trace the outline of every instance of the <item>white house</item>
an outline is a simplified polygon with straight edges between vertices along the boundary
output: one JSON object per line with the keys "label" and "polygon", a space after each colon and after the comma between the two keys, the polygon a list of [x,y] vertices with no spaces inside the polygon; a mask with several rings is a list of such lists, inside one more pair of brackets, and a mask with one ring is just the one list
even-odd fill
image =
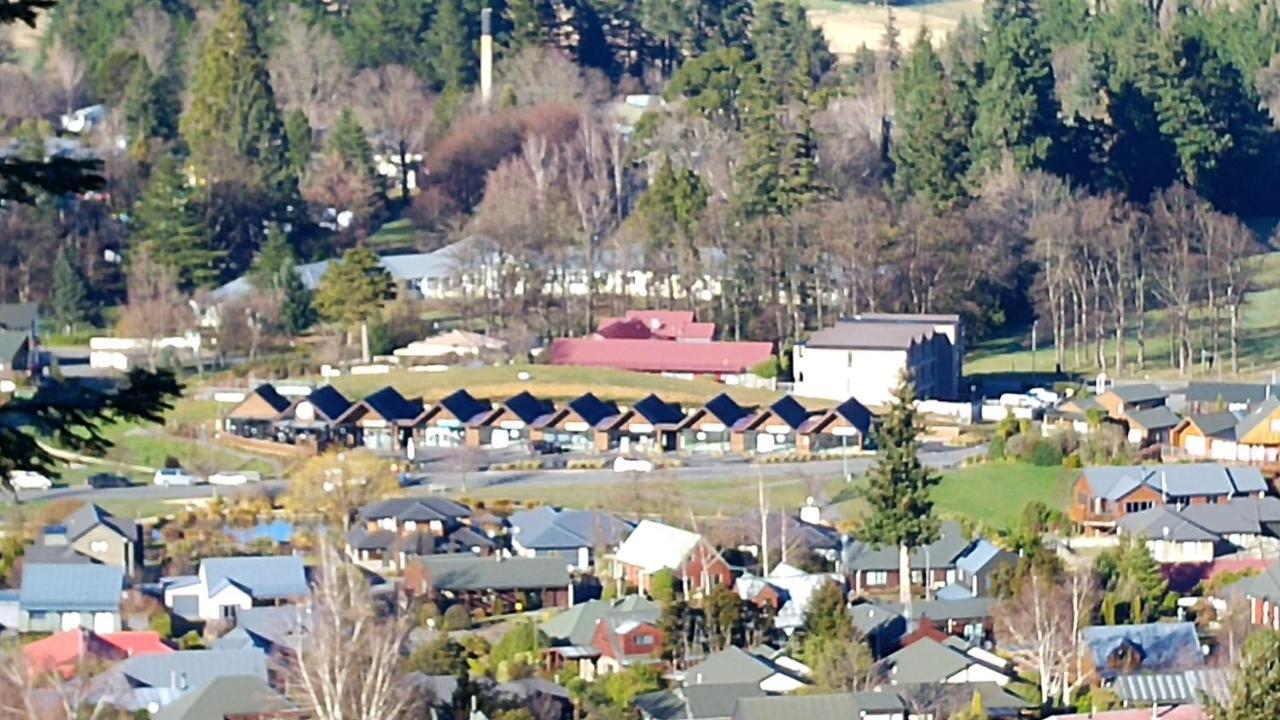
{"label": "white house", "polygon": [[963,330],[958,315],[923,315],[867,314],[841,320],[833,326],[814,333],[806,342],[796,345],[793,352],[794,392],[798,396],[844,400],[852,396],[865,406],[887,405],[904,369],[911,372],[920,399],[957,399],[962,393],[961,377],[964,348]]}
{"label": "white house", "polygon": [[305,598],[309,591],[302,559],[296,556],[272,556],[268,557],[243,557],[209,558],[201,562],[197,575],[163,579],[165,605],[181,616],[194,619],[211,620],[235,618],[237,612],[257,606],[280,604]]}

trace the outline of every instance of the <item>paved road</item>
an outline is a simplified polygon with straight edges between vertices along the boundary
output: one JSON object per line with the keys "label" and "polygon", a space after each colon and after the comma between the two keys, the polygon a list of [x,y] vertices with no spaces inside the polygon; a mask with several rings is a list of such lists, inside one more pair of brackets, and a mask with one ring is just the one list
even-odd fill
{"label": "paved road", "polygon": [[[701,481],[762,476],[766,479],[782,477],[815,477],[825,475],[837,477],[844,471],[857,475],[869,469],[875,460],[868,457],[857,457],[846,461],[831,460],[802,463],[755,464],[741,458],[694,458],[686,466],[661,472],[678,481]],[[464,487],[471,489],[500,486],[581,484],[604,485],[630,480],[635,474],[600,470],[535,470],[460,473],[455,471],[430,471],[426,480],[431,490],[457,491]],[[46,491],[19,491],[21,501],[76,499],[99,501],[154,501],[205,498],[239,492],[242,488],[201,485],[168,487],[143,485],[127,488],[93,489],[82,485]],[[986,452],[984,446],[960,449],[928,444],[922,450],[921,457],[926,466],[937,470],[962,465],[966,458]],[[273,495],[283,491],[288,482],[282,480],[269,480],[251,487],[262,487]],[[417,491],[426,491],[428,487],[419,487]]]}

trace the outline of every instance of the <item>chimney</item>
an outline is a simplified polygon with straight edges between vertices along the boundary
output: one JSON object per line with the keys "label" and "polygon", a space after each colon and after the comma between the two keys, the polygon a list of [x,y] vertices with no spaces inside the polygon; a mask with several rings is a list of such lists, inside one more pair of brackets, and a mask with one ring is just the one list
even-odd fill
{"label": "chimney", "polygon": [[483,8],[481,12],[480,69],[480,90],[483,103],[487,106],[491,100],[492,90],[492,77],[493,43],[491,25],[491,8]]}

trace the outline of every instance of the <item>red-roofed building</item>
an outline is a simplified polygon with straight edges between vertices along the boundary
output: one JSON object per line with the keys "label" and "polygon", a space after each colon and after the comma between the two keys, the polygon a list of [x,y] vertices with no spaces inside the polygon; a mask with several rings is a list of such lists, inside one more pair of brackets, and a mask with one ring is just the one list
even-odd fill
{"label": "red-roofed building", "polygon": [[715,324],[696,322],[691,311],[628,311],[625,317],[602,320],[595,334],[584,338],[561,338],[553,341],[548,352],[549,364],[609,368],[634,371],[680,375],[715,375],[719,380],[748,374],[751,368],[769,360],[773,354],[773,344],[768,342],[733,342],[715,341]]}
{"label": "red-roofed building", "polygon": [[173,653],[174,649],[165,642],[158,633],[151,631],[130,631],[100,634],[84,629],[76,629],[57,633],[23,647],[24,658],[30,672],[34,674],[42,674],[56,671],[65,678],[73,677],[81,665],[87,662],[115,662],[136,656]]}

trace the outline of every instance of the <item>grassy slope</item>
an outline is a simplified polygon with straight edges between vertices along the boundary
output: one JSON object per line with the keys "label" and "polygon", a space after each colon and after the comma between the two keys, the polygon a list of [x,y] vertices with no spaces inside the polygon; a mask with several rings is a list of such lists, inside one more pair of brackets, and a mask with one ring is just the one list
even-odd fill
{"label": "grassy slope", "polygon": [[[1255,291],[1248,294],[1242,313],[1240,375],[1247,377],[1255,376],[1280,362],[1280,280],[1280,252],[1273,252],[1260,257]],[[1016,335],[992,339],[974,347],[966,360],[965,370],[969,374],[1030,371],[1032,367],[1032,354],[1029,349],[1029,330]],[[1148,374],[1154,376],[1173,374],[1168,360],[1169,346],[1163,312],[1150,312],[1148,316],[1147,344]],[[1040,371],[1053,370],[1055,350],[1042,342],[1035,355],[1036,369]],[[1067,351],[1068,370],[1093,371],[1089,357],[1083,357],[1081,365],[1074,368],[1072,353]],[[1229,347],[1226,341],[1226,318],[1223,314],[1223,360],[1229,364]],[[1136,346],[1130,341],[1127,361],[1133,363]],[[1114,343],[1106,343],[1108,357],[1114,357]],[[1207,314],[1202,313],[1200,319],[1207,326]]]}

